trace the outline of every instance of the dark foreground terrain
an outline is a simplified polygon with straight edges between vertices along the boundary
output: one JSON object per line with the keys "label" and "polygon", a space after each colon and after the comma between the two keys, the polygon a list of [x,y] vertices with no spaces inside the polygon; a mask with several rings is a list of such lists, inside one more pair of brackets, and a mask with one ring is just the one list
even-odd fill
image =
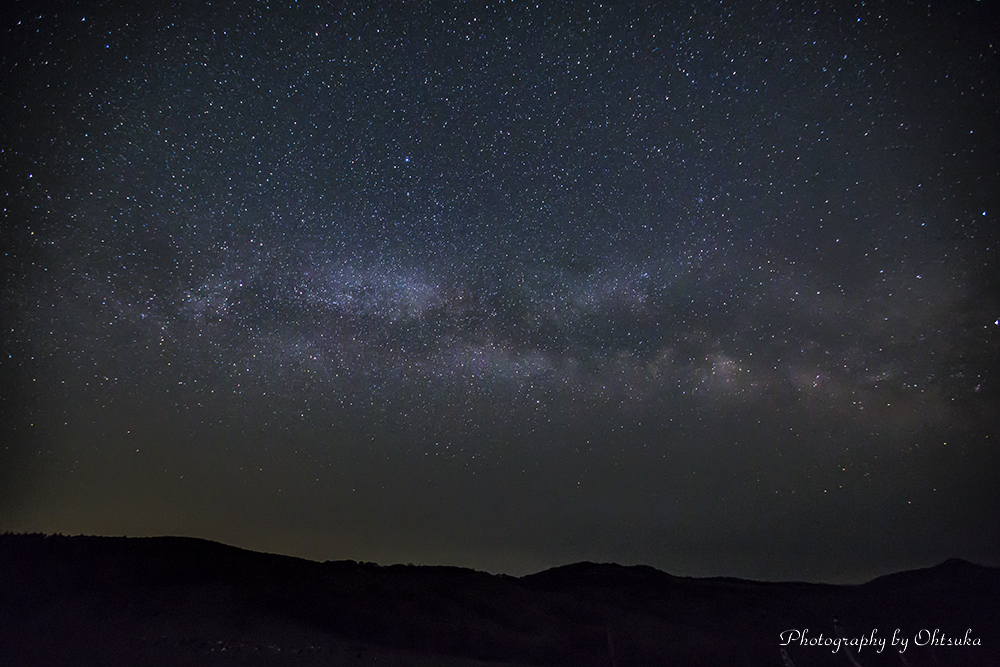
{"label": "dark foreground terrain", "polygon": [[411,666],[532,665],[603,666],[660,665],[845,666],[1000,665],[1000,571],[953,559],[930,569],[887,575],[859,587],[680,578],[650,568],[580,563],[518,578],[447,567],[384,566],[346,561],[324,563],[251,552],[203,540],[183,538],[122,538],[4,535],[0,537],[0,665],[380,665]]}

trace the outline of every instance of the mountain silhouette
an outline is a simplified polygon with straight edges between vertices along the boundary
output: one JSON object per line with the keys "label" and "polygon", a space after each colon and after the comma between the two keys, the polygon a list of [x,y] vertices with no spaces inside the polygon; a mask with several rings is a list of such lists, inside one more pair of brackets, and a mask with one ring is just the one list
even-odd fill
{"label": "mountain silhouette", "polygon": [[[314,665],[479,666],[570,665],[577,667],[660,665],[733,665],[810,667],[832,665],[1000,665],[1000,570],[953,559],[931,568],[888,575],[854,586],[676,577],[647,566],[576,563],[517,578],[459,568],[310,560],[253,552],[200,539],[175,537],[127,538],[6,534],[0,540],[0,665]],[[887,642],[884,646],[858,644],[868,637]],[[894,635],[908,646],[890,645]]]}

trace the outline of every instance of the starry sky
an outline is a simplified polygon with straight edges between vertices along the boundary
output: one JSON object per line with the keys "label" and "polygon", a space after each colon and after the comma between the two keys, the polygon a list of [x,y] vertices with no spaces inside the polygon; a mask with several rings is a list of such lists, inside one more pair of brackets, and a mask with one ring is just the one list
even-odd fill
{"label": "starry sky", "polygon": [[644,563],[678,575],[851,582],[956,556],[1000,566],[1000,372],[1000,56],[993,2],[723,2],[657,3],[440,2],[138,3],[16,2],[0,24],[0,228],[3,255],[0,352],[0,530],[68,534],[187,535],[310,558],[455,565],[518,575],[581,560]]}

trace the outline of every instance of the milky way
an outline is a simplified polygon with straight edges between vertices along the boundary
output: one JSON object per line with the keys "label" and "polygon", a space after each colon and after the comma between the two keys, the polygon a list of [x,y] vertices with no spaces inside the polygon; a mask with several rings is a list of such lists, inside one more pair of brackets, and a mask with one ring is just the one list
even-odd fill
{"label": "milky way", "polygon": [[2,528],[66,533],[189,534],[308,557],[450,563],[518,573],[582,558],[648,563],[677,573],[848,580],[958,555],[982,561],[1000,552],[995,501],[1000,294],[997,263],[999,61],[980,2],[897,7],[672,3],[670,10],[638,5],[411,4],[83,10],[70,4],[18,9],[4,24],[2,122],[4,282]]}

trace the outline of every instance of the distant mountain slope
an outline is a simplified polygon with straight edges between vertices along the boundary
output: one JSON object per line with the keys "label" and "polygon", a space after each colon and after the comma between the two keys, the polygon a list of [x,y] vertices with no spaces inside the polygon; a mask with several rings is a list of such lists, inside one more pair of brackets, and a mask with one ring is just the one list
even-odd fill
{"label": "distant mountain slope", "polygon": [[[646,566],[579,563],[516,578],[451,567],[382,566],[346,561],[324,563],[248,551],[203,540],[184,538],[123,538],[2,535],[0,543],[0,665],[368,665],[570,665],[582,667],[648,665],[786,665],[785,658],[798,667],[859,664],[864,665],[1000,665],[1000,570],[951,560],[933,568],[885,576],[858,587],[675,577]],[[829,641],[873,636],[878,639],[906,638],[908,648],[867,646],[839,646]],[[942,638],[964,638],[966,630],[979,646],[942,645]],[[781,642],[794,636],[807,641]]]}

